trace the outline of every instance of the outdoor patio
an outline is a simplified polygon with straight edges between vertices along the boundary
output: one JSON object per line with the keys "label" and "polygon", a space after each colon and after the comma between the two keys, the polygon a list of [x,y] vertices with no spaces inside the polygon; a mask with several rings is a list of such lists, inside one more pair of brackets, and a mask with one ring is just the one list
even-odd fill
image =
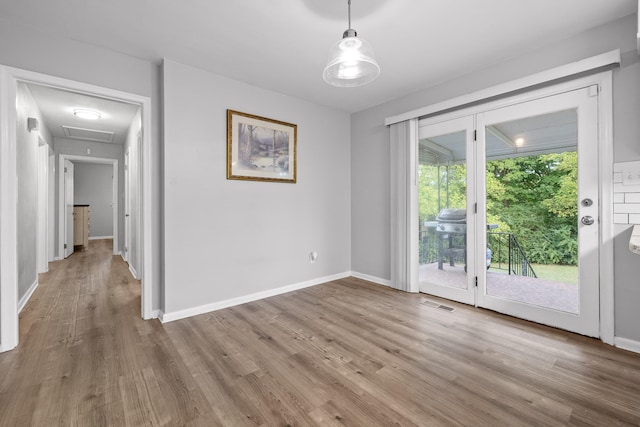
{"label": "outdoor patio", "polygon": [[[576,285],[536,278],[517,275],[510,275],[503,271],[489,269],[487,273],[487,293],[492,296],[521,302],[571,313],[578,313],[578,289]],[[438,262],[420,265],[419,279],[420,283],[429,283],[463,289],[467,288],[467,276],[462,265],[452,267],[444,262],[442,270],[438,269]]]}

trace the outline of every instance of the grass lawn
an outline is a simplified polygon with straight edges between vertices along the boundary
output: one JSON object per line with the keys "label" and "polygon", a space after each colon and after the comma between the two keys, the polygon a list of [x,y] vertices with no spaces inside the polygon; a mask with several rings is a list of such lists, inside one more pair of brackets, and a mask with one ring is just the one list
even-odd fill
{"label": "grass lawn", "polygon": [[547,265],[543,264],[531,264],[538,278],[540,278],[572,284],[578,284],[578,266],[562,265],[555,265],[551,264]]}

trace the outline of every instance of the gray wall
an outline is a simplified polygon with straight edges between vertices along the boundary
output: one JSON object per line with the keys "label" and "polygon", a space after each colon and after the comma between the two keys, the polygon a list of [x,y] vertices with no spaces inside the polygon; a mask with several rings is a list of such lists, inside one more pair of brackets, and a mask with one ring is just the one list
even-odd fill
{"label": "gray wall", "polygon": [[[17,94],[17,164],[18,186],[17,225],[18,240],[17,244],[18,266],[18,299],[22,299],[30,288],[38,279],[36,262],[37,244],[37,229],[38,208],[37,189],[38,185],[37,178],[39,134],[46,142],[51,143],[52,137],[30,92],[24,84],[19,84]],[[27,120],[31,116],[39,121],[39,131],[28,132]]]}
{"label": "gray wall", "polygon": [[96,164],[80,162],[74,162],[74,204],[85,204],[89,205],[89,238],[102,237],[113,237],[113,166],[108,164]]}
{"label": "gray wall", "polygon": [[[244,84],[170,61],[164,61],[164,182],[165,312],[169,313],[349,271],[351,250],[349,114]],[[294,184],[226,180],[226,108],[292,123],[298,124],[298,182]],[[308,257],[311,250],[319,253],[317,264],[311,264]]]}
{"label": "gray wall", "polygon": [[[622,67],[614,71],[614,153],[616,161],[640,159],[640,121],[638,117],[640,97],[640,65],[636,47],[637,17],[633,15],[536,51],[526,52],[520,57],[442,84],[352,115],[351,191],[352,227],[352,270],[386,280],[390,279],[389,178],[389,129],[383,125],[385,118],[456,97],[615,49],[620,49],[623,57]],[[619,337],[640,341],[640,311],[637,306],[640,301],[640,258],[633,258],[628,252],[629,227],[616,226],[615,257],[615,334]]]}
{"label": "gray wall", "polygon": [[161,211],[160,206],[161,167],[160,162],[161,149],[160,142],[160,67],[156,64],[136,58],[76,41],[57,37],[17,24],[8,20],[0,20],[0,64],[19,68],[135,94],[151,98],[152,106],[152,129],[144,130],[150,134],[153,154],[150,167],[152,175],[151,186],[151,195],[152,239],[155,243],[149,256],[155,260],[153,300],[152,306],[156,311],[159,307],[161,290],[160,259],[161,255],[160,236]]}

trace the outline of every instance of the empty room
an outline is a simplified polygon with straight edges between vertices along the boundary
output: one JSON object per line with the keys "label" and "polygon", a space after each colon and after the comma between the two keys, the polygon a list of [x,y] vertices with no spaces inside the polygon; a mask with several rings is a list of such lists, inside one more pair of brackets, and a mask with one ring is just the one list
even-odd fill
{"label": "empty room", "polygon": [[316,426],[487,426],[640,425],[640,24],[637,0],[488,1],[334,0],[199,2],[83,2],[25,0],[0,2],[0,426]]}

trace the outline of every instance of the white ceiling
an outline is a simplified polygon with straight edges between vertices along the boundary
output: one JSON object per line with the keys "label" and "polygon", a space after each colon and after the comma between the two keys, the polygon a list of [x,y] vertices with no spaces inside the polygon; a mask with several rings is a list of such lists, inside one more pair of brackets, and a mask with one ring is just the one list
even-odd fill
{"label": "white ceiling", "polygon": [[[100,142],[107,142],[97,140],[107,132],[113,132],[112,143],[124,144],[128,129],[139,106],[62,90],[34,84],[27,84],[28,88],[37,104],[48,128],[54,137],[69,138],[69,134],[65,134],[63,127],[72,127],[71,139],[93,140]],[[73,110],[78,108],[93,110],[103,114],[99,120],[89,120],[78,118],[73,114]],[[74,135],[83,136],[75,139]]]}
{"label": "white ceiling", "polygon": [[321,78],[329,48],[347,27],[347,0],[179,0],[111,0],[102,2],[82,0],[3,0],[0,4],[0,18],[29,26],[38,32],[77,40],[159,63],[165,57],[244,82],[349,112],[356,112],[531,51],[550,43],[636,12],[637,0],[352,0],[352,27],[373,45],[382,72],[379,79],[364,87],[343,89],[327,86]]}

